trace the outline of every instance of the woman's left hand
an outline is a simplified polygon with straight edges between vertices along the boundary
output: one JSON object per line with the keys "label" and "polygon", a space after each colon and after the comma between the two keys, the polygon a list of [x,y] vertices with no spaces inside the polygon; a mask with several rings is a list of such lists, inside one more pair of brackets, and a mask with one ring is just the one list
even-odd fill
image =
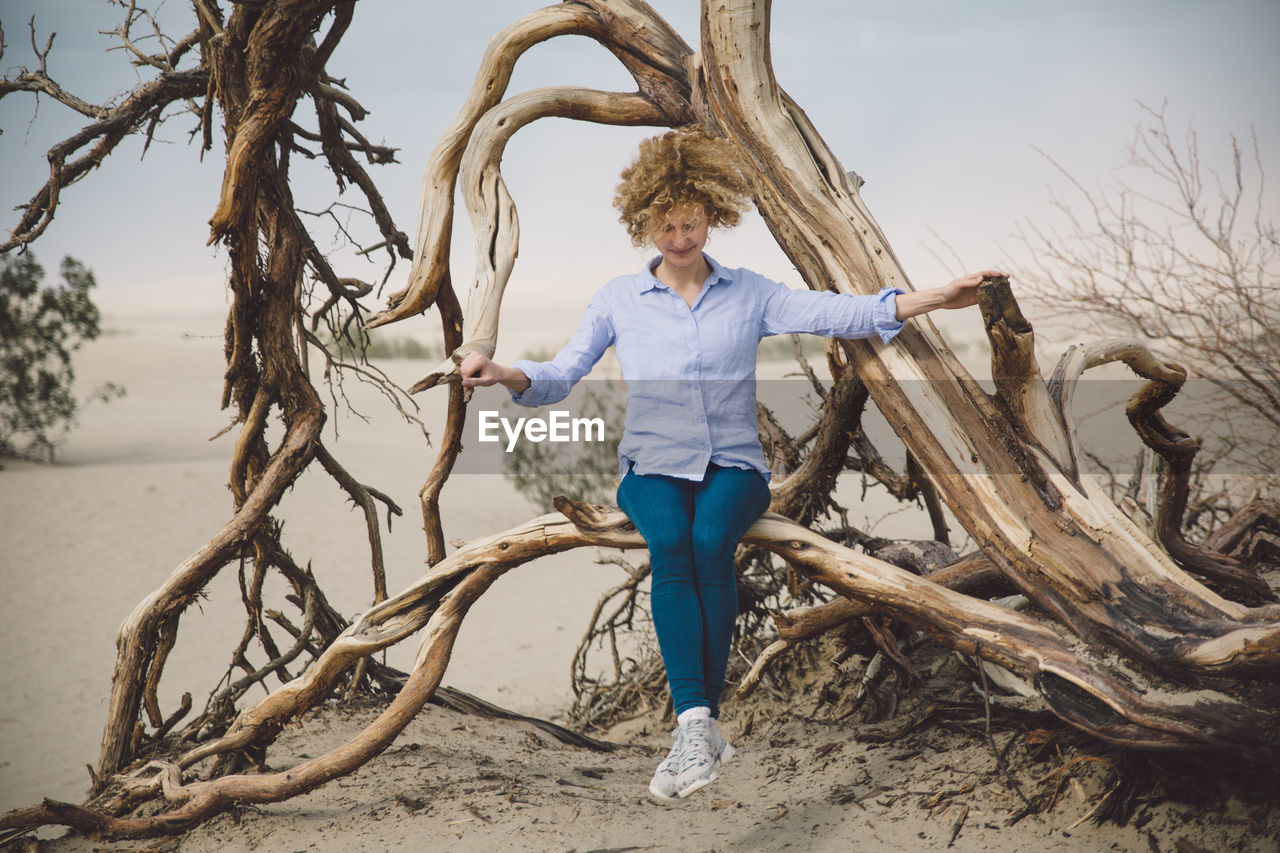
{"label": "woman's left hand", "polygon": [[909,291],[897,295],[895,300],[897,308],[896,317],[899,321],[940,308],[955,309],[968,307],[977,304],[977,288],[985,278],[1007,276],[1004,272],[993,270],[983,270],[956,279],[943,286],[923,291]]}
{"label": "woman's left hand", "polygon": [[977,288],[985,279],[993,277],[1008,277],[1005,273],[994,270],[984,270],[960,277],[939,288],[939,294],[942,300],[937,307],[949,309],[955,309],[968,307],[977,304]]}

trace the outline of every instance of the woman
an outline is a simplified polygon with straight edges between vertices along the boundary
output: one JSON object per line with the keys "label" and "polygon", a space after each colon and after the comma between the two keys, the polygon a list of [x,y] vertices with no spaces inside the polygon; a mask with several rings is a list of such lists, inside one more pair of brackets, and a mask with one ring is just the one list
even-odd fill
{"label": "woman", "polygon": [[976,303],[976,286],[993,270],[966,276],[937,289],[910,293],[888,287],[874,297],[790,289],[745,269],[727,269],[702,252],[711,228],[735,226],[750,197],[729,144],[700,130],[685,129],[645,140],[634,162],[622,172],[614,202],[635,246],[652,245],[659,253],[639,273],[615,278],[595,294],[572,341],[549,362],[518,361],[507,367],[473,352],[459,365],[465,388],[502,383],[520,405],[541,406],[562,400],[611,345],[615,347],[628,395],[625,431],[619,446],[621,480],[616,499],[648,544],[652,573],[651,610],[678,722],[671,751],[656,770],[649,789],[658,798],[684,797],[712,782],[734,751],[715,727],[737,609],[733,556],[738,540],[769,505],[769,475],[756,429],[755,361],[758,342],[767,335],[806,332],[831,337],[860,338],[878,334],[887,343],[909,317],[938,308],[960,308]]}

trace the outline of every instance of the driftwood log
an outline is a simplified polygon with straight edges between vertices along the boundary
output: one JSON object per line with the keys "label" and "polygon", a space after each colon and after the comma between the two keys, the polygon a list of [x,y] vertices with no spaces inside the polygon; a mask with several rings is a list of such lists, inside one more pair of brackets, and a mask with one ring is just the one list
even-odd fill
{"label": "driftwood log", "polygon": [[[911,285],[848,174],[801,110],[779,87],[769,65],[769,0],[703,0],[700,50],[693,50],[641,0],[571,0],[530,14],[497,34],[484,55],[472,91],[427,163],[416,243],[397,230],[354,152],[390,156],[353,131],[362,109],[323,69],[355,11],[351,0],[269,0],[222,9],[214,0],[196,0],[198,29],[153,63],[181,98],[203,91],[206,148],[215,104],[224,116],[228,166],[210,227],[229,252],[233,303],[228,323],[225,405],[234,406],[240,430],[232,465],[233,519],[138,607],[122,627],[94,799],[83,806],[49,802],[0,817],[0,830],[61,823],[105,839],[178,833],[236,804],[282,801],[354,770],[386,748],[437,688],[466,609],[499,575],[536,557],[588,545],[633,549],[643,544],[618,510],[561,500],[552,514],[446,553],[438,513],[441,491],[460,449],[464,406],[455,367],[468,351],[494,352],[500,303],[516,257],[519,221],[499,168],[504,145],[518,128],[547,115],[614,124],[703,125],[738,146],[762,217],[809,287],[856,294]],[[1029,600],[1034,617],[949,588],[831,542],[806,526],[815,506],[805,495],[832,482],[851,440],[829,421],[819,427],[821,452],[776,484],[774,510],[754,525],[744,542],[780,555],[789,566],[847,598],[825,616],[885,614],[1018,675],[1063,720],[1106,741],[1141,748],[1214,750],[1265,763],[1280,757],[1275,671],[1280,663],[1280,604],[1244,559],[1247,531],[1231,529],[1221,552],[1179,541],[1186,461],[1195,448],[1159,414],[1185,375],[1132,340],[1072,348],[1048,381],[1036,369],[1033,334],[1005,280],[984,287],[981,310],[992,346],[996,394],[988,395],[964,369],[927,320],[913,320],[889,347],[872,341],[841,342],[846,372],[826,411],[838,414],[871,398],[898,432],[922,478],[981,548],[986,561]],[[361,316],[370,285],[338,276],[312,242],[288,192],[288,157],[311,138],[290,117],[307,100],[314,102],[322,152],[338,176],[363,191],[390,259],[413,257],[407,283],[365,327],[404,322],[438,306],[449,358],[426,374],[413,390],[451,383],[448,427],[421,497],[431,567],[419,582],[341,627],[309,589],[306,575],[282,549],[270,512],[301,471],[316,459],[371,512],[378,495],[347,476],[318,443],[325,410],[305,368],[308,348],[325,351],[311,330],[337,306],[349,306],[342,328]],[[174,759],[147,763],[138,737],[180,615],[214,573],[240,560],[282,571],[305,601],[317,654],[306,670],[237,715],[226,731],[190,730],[199,742]],[[1149,380],[1128,409],[1136,431],[1176,472],[1161,505],[1158,541],[1139,528],[1083,473],[1069,402],[1083,372],[1119,359]],[[289,720],[322,702],[369,654],[422,630],[414,671],[385,712],[349,744],[283,772],[244,775],[236,756],[260,755]],[[570,34],[593,38],[613,53],[636,80],[633,94],[560,87],[506,97],[511,68],[537,42]],[[459,188],[474,224],[478,264],[464,313],[455,298],[448,265],[454,197]],[[105,147],[88,152],[99,161],[121,133],[141,131],[167,89],[156,85],[139,105],[126,98],[117,115],[101,117],[62,156],[99,138]],[[9,248],[30,242],[52,215],[69,174],[55,164],[48,186],[31,201]],[[329,294],[307,331],[301,289],[307,275]],[[275,411],[286,427],[274,449],[267,444],[265,425]],[[178,72],[179,61],[197,43],[202,55],[198,68]],[[2,91],[49,91],[37,75]],[[253,631],[271,649],[259,620]],[[157,800],[143,817],[134,808]]]}

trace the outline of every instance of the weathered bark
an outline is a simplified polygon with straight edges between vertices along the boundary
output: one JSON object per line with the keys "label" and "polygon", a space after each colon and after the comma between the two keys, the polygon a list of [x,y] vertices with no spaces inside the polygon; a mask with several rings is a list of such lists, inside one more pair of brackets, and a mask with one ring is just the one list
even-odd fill
{"label": "weathered bark", "polygon": [[1205,547],[1218,552],[1234,556],[1242,562],[1256,568],[1265,564],[1280,565],[1280,501],[1256,499],[1241,510],[1205,541]]}
{"label": "weathered bark", "polygon": [[[1079,481],[1059,415],[1042,412],[1048,395],[1029,358],[1030,338],[1023,322],[1013,328],[992,318],[997,350],[1010,376],[1002,409],[1020,413],[1013,424],[964,371],[926,321],[912,325],[888,348],[869,342],[848,343],[863,381],[953,512],[1025,593],[1083,636],[1104,636],[1154,665],[1229,667],[1264,659],[1274,664],[1280,627],[1257,627],[1275,618],[1268,612],[1253,613],[1204,589],[1156,549],[1148,548],[1116,508]],[[798,108],[778,90],[767,61],[768,3],[730,3],[705,10],[701,77],[689,80],[694,115],[738,143],[748,164],[764,218],[807,282],[868,293],[886,284],[907,285],[906,277],[845,173]],[[1146,601],[1167,599],[1195,627],[1176,640],[1148,627],[1154,617]],[[480,208],[478,258],[502,242],[502,205]],[[496,304],[492,299],[472,307],[487,316],[467,320],[472,329],[496,329]],[[1135,588],[1136,592],[1101,603],[1093,590]],[[432,385],[451,365],[443,365],[419,386]],[[1001,310],[1017,318],[1011,298]],[[465,110],[471,128],[480,121]]]}
{"label": "weathered bark", "polygon": [[[1268,749],[1269,732],[1263,727],[1235,725],[1230,714],[1210,717],[1224,727],[1224,734],[1184,725],[1177,730],[1181,742],[1148,718],[1175,717],[1186,709],[1174,695],[1169,710],[1157,713],[1145,702],[1131,710],[1115,697],[1133,697],[1133,689],[1072,649],[1060,635],[1020,614],[948,588],[982,582],[982,558],[969,558],[925,578],[830,542],[789,519],[770,513],[748,531],[742,542],[771,549],[808,574],[852,599],[823,609],[822,630],[872,609],[911,623],[959,649],[985,657],[1032,680],[1039,676],[1051,679],[1046,690],[1064,690],[1058,678],[1093,696],[1103,720],[1089,723],[1090,731],[1118,742],[1147,746],[1238,742],[1240,747]],[[464,545],[403,592],[365,613],[335,641],[306,673],[243,712],[226,737],[185,754],[177,764],[185,769],[208,756],[267,742],[290,719],[319,703],[346,669],[358,660],[409,636],[426,624],[448,592],[481,568],[506,571],[534,559],[585,545],[624,548],[643,547],[644,542],[620,510],[584,505],[565,499],[557,507],[570,519],[554,514],[536,518],[511,530]],[[1223,693],[1212,700],[1236,713],[1257,714]],[[1120,726],[1113,718],[1134,712],[1135,719]],[[802,628],[796,636],[813,636]],[[1150,723],[1154,731],[1140,730]]]}
{"label": "weathered bark", "polygon": [[[419,494],[428,551],[427,563],[432,566],[444,559],[446,553],[445,538],[440,511],[440,495],[462,448],[462,432],[465,425],[466,403],[462,386],[456,383],[450,386],[446,422],[436,459]],[[441,284],[435,304],[440,314],[446,353],[455,350],[462,342],[462,311],[452,287],[451,280],[447,275]]]}
{"label": "weathered bark", "polygon": [[0,98],[15,92],[31,92],[46,95],[93,120],[91,124],[48,151],[49,178],[34,196],[20,208],[24,212],[6,240],[0,242],[0,254],[32,244],[46,230],[56,213],[63,191],[101,165],[123,139],[145,129],[148,144],[165,108],[175,101],[198,97],[207,90],[208,76],[205,69],[177,70],[174,66],[195,40],[192,35],[176,43],[172,51],[156,62],[164,70],[158,77],[139,86],[118,104],[101,106],[89,103],[64,90],[48,75],[47,60],[53,39],[39,57],[40,67],[33,71],[22,69],[16,77],[0,80]]}
{"label": "weathered bark", "polygon": [[1013,425],[1021,431],[1024,441],[1033,443],[1051,458],[1059,469],[1078,475],[1078,461],[1036,362],[1034,331],[1023,315],[1006,283],[1004,287],[982,287],[978,293],[988,336],[992,344],[992,376],[998,391],[998,400],[1003,403]]}
{"label": "weathered bark", "polygon": [[[1280,633],[1276,608],[1248,609],[1201,586],[1136,529],[1120,511],[1079,474],[1067,407],[1052,406],[1052,390],[1035,371],[1031,330],[1007,290],[986,296],[1000,393],[994,401],[967,375],[926,320],[911,324],[888,348],[871,341],[846,343],[863,382],[948,506],[994,561],[1029,597],[1083,639],[1117,645],[1147,665],[1189,671],[1210,667],[1220,670],[1280,662]],[[768,2],[737,2],[705,7],[700,76],[690,79],[691,105],[699,121],[721,132],[741,148],[765,221],[808,283],[849,292],[873,292],[885,284],[909,287],[908,280],[847,175],[800,110],[778,89],[767,60]],[[476,224],[488,247],[496,245],[503,223],[496,211],[483,212]],[[491,316],[467,321],[474,328],[492,328],[497,306],[490,302],[471,306]]]}
{"label": "weathered bark", "polygon": [[[97,777],[104,781],[127,761],[144,682],[161,663],[151,655],[157,631],[185,608],[217,571],[258,537],[271,509],[312,459],[324,417],[323,406],[303,371],[291,338],[295,322],[295,285],[302,275],[301,238],[291,227],[294,220],[286,186],[274,179],[275,159],[266,155],[281,117],[290,114],[300,93],[300,78],[291,64],[329,4],[298,4],[262,21],[248,21],[244,10],[237,10],[220,40],[205,32],[214,90],[226,113],[229,153],[221,200],[211,222],[214,238],[226,240],[230,250],[234,303],[228,329],[229,364],[224,402],[236,401],[244,424],[233,457],[231,482],[237,505],[236,516],[221,533],[179,567],[162,587],[143,600],[117,633],[118,652]],[[268,460],[263,435],[267,410],[274,404],[281,408],[287,427],[284,440]],[[267,258],[259,258],[257,239],[259,223],[267,225],[273,237]],[[245,55],[227,46],[257,45]],[[241,43],[230,37],[233,32],[248,33]]]}
{"label": "weathered bark", "polygon": [[142,601],[116,633],[117,653],[102,749],[98,765],[98,778],[105,779],[125,762],[145,683],[153,667],[161,665],[151,657],[156,636],[166,621],[186,608],[208,581],[237,552],[245,537],[259,525],[309,460],[313,443],[323,423],[323,417],[318,411],[295,422],[264,478],[237,515],[218,535],[179,566],[165,584]]}
{"label": "weathered bark", "polygon": [[388,309],[372,318],[365,326],[371,328],[418,315],[432,305],[441,282],[447,277],[452,224],[454,191],[463,154],[474,137],[477,122],[504,97],[516,60],[534,44],[561,35],[581,35],[596,39],[617,56],[636,79],[640,95],[673,125],[688,121],[688,61],[693,51],[643,2],[595,2],[591,0],[572,0],[533,12],[501,31],[490,41],[465,104],[432,153],[423,181],[415,258],[407,289],[392,295]]}
{"label": "weathered bark", "polygon": [[859,422],[869,396],[868,391],[855,372],[846,366],[837,376],[835,383],[823,399],[823,416],[809,452],[795,469],[778,478],[771,490],[770,509],[806,525],[826,514],[830,504],[830,496],[838,476],[843,470],[856,431],[849,426]]}
{"label": "weathered bark", "polygon": [[[356,102],[325,84],[323,64],[351,20],[352,3],[291,0],[266,8],[238,5],[225,22],[216,4],[201,4],[201,26],[191,41],[201,44],[203,59],[198,79],[207,83],[205,125],[207,145],[211,104],[216,102],[223,112],[228,153],[219,203],[211,219],[211,240],[223,241],[229,250],[233,302],[227,326],[227,371],[222,404],[235,406],[242,426],[232,454],[230,482],[236,513],[221,533],[180,566],[165,584],[141,602],[117,634],[118,653],[97,776],[102,784],[131,759],[135,726],[142,698],[152,696],[166,658],[156,638],[176,634],[178,617],[214,575],[233,559],[253,560],[255,590],[268,567],[285,559],[269,512],[315,456],[326,412],[306,373],[294,331],[300,324],[299,290],[308,267],[342,299],[344,285],[319,254],[298,217],[288,185],[288,156],[294,145],[287,120],[307,91],[316,99],[325,151],[336,172],[369,190],[373,187],[348,151],[332,107],[334,100],[359,113]],[[372,556],[375,599],[385,596],[376,513],[371,497],[326,453],[326,468],[364,506]],[[234,657],[243,666],[244,643],[256,635],[274,663],[253,673],[260,680],[290,657],[280,651],[262,623],[260,598],[254,593],[246,603],[252,610],[244,641]],[[278,410],[287,429],[276,449],[269,449],[264,435],[271,410]],[[391,245],[397,243],[395,227],[374,192],[372,214]],[[335,13],[324,43],[317,47],[311,37],[330,11]],[[312,621],[307,595],[296,583],[305,623]]]}
{"label": "weathered bark", "polygon": [[1145,443],[1167,462],[1168,471],[1157,499],[1156,526],[1160,541],[1173,559],[1184,568],[1207,579],[1216,589],[1240,601],[1256,604],[1275,602],[1275,594],[1261,577],[1234,557],[1188,541],[1182,529],[1189,491],[1188,483],[1194,458],[1200,448],[1200,442],[1169,424],[1161,415],[1160,409],[1174,398],[1177,386],[1150,380],[1130,401],[1126,407],[1128,418]]}
{"label": "weathered bark", "polygon": [[[1251,617],[1274,620],[1274,614],[1254,614],[1207,591],[1138,538],[1110,531],[1125,524],[1111,502],[1090,495],[1070,470],[1062,471],[1037,448],[1028,445],[958,365],[927,322],[912,324],[888,347],[858,341],[855,363],[872,395],[961,522],[1027,595],[1085,637],[1103,635],[1152,663],[1196,666],[1206,663],[1227,667],[1262,658],[1275,664],[1278,627],[1254,628]],[[806,280],[850,292],[873,292],[883,285],[906,285],[906,277],[859,197],[850,192],[844,172],[796,107],[782,96],[771,76],[764,40],[750,37],[769,28],[767,3],[728,3],[704,18],[703,64],[708,86],[708,117],[737,144],[754,169],[764,219]],[[1160,599],[1195,626],[1174,641],[1151,625],[1168,616],[1153,612],[1149,602]],[[1095,594],[1104,588],[1133,591],[1103,602]]]}
{"label": "weathered bark", "polygon": [[[1182,567],[1206,578],[1222,591],[1246,602],[1259,603],[1275,602],[1275,594],[1259,576],[1225,551],[1226,544],[1197,546],[1186,540],[1181,528],[1186,505],[1191,464],[1200,443],[1166,422],[1159,410],[1172,399],[1187,377],[1181,366],[1157,359],[1146,345],[1137,339],[1127,338],[1071,347],[1063,354],[1048,385],[1050,395],[1060,412],[1068,413],[1076,382],[1084,371],[1118,360],[1126,364],[1138,375],[1149,381],[1126,406],[1126,414],[1143,441],[1169,464],[1170,474],[1166,477],[1157,502],[1156,532],[1169,554]],[[1064,414],[1074,460],[1076,439],[1074,423]],[[1262,520],[1257,516],[1242,516],[1242,523],[1250,527]]]}
{"label": "weathered bark", "polygon": [[410,388],[411,394],[434,386],[442,376],[456,376],[455,366],[473,350],[492,357],[496,349],[501,300],[514,266],[519,230],[515,205],[502,178],[499,166],[507,141],[520,128],[537,119],[552,116],[620,125],[654,125],[662,122],[664,115],[642,96],[565,87],[534,90],[513,97],[492,108],[477,122],[461,163],[462,192],[471,220],[484,230],[476,232],[476,277],[469,294],[462,343],[453,349],[446,361]]}
{"label": "weathered bark", "polygon": [[[1280,608],[1246,608],[1201,586],[1143,534],[1078,471],[1074,431],[1069,422],[1070,388],[1079,372],[1047,386],[1035,368],[1031,330],[1006,288],[986,293],[986,318],[996,356],[997,398],[989,398],[954,358],[928,321],[912,322],[889,347],[870,341],[844,343],[864,384],[950,509],[993,561],[1026,595],[1082,639],[1121,648],[1144,665],[1189,673],[1280,663]],[[687,79],[690,107],[698,120],[738,144],[766,223],[809,285],[869,294],[886,285],[909,287],[907,278],[847,174],[797,106],[777,86],[768,63],[768,2],[743,0],[704,6],[699,73]],[[480,239],[476,256],[503,244],[503,206],[470,205]],[[472,303],[467,328],[496,331],[496,299]],[[453,366],[444,364],[420,385],[436,382]],[[642,4],[606,4],[647,14]],[[470,112],[472,95],[466,125],[475,128],[481,119]]]}

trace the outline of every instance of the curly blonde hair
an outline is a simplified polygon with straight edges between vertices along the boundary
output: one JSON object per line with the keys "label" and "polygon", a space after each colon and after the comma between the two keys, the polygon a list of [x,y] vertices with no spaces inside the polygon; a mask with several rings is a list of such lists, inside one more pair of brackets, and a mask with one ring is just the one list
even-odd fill
{"label": "curly blonde hair", "polygon": [[701,206],[709,217],[711,227],[729,228],[737,225],[749,201],[749,187],[740,169],[737,154],[728,142],[699,128],[680,128],[642,141],[637,156],[621,173],[613,202],[635,246],[640,247],[652,244],[652,234],[673,208],[687,204]]}

